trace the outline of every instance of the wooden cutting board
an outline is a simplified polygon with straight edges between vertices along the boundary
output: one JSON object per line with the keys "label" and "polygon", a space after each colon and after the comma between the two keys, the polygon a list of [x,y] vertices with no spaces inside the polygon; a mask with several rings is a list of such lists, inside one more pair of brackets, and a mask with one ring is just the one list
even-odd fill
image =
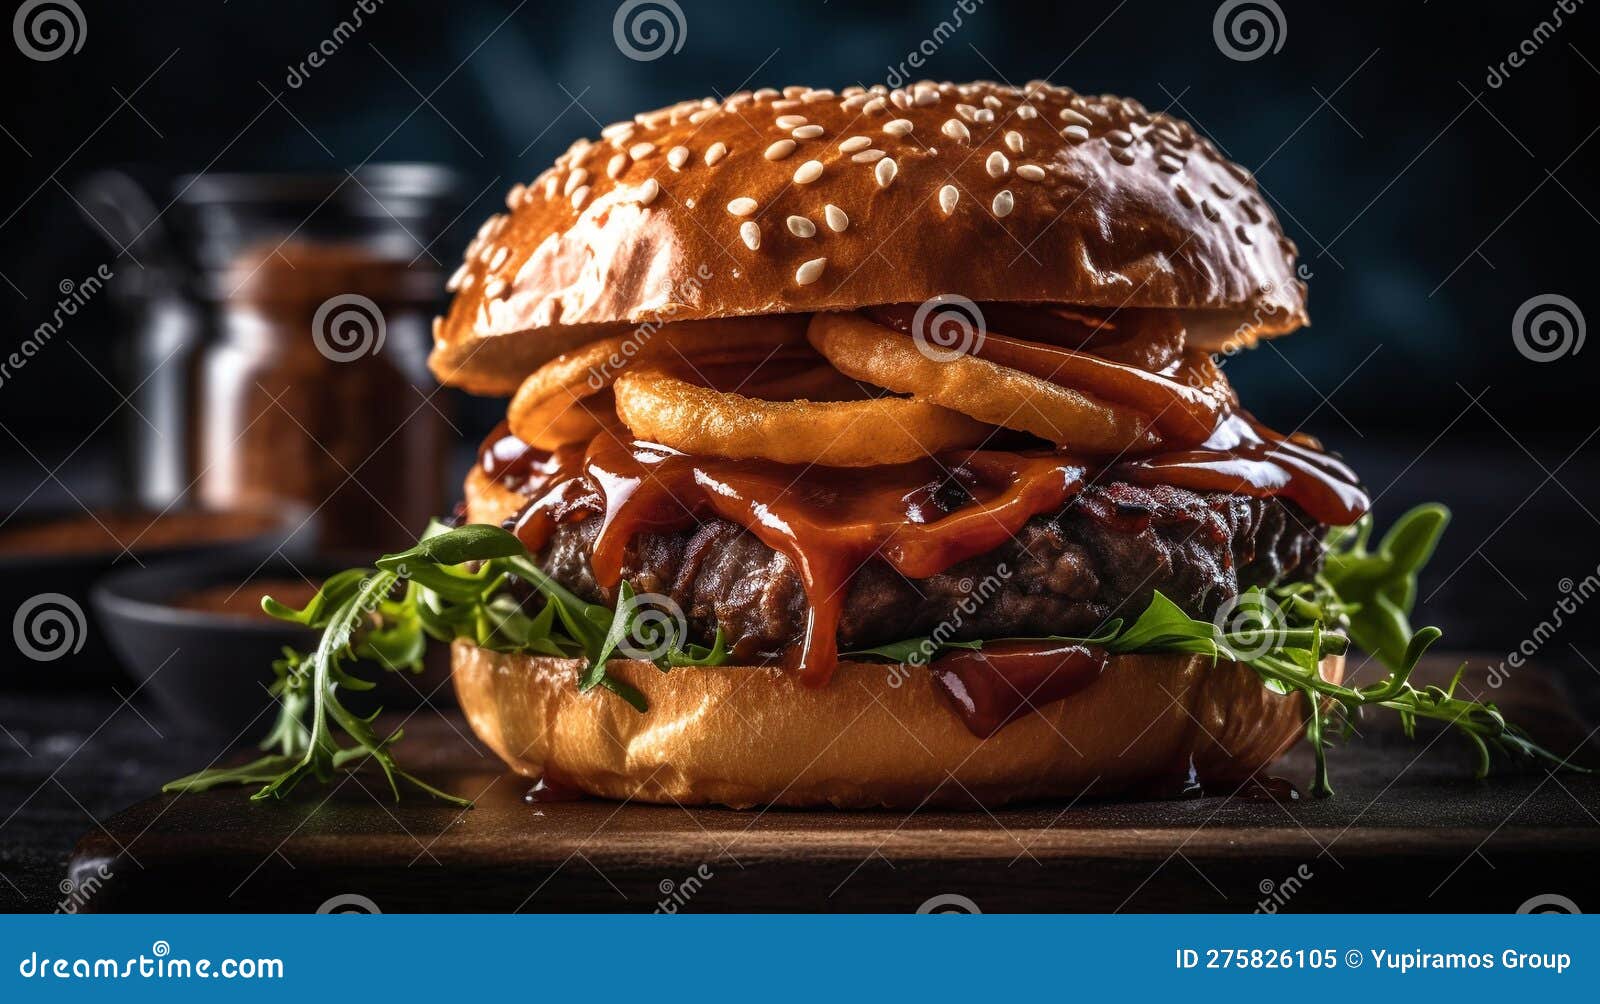
{"label": "wooden cutting board", "polygon": [[[254,803],[238,790],[150,798],[106,821],[79,841],[68,867],[86,911],[314,911],[320,907],[398,911],[913,911],[920,908],[998,911],[1439,911],[1510,912],[1538,896],[1561,896],[1588,910],[1600,910],[1600,778],[1533,770],[1475,782],[1464,742],[1428,729],[1407,740],[1390,716],[1369,716],[1360,738],[1333,752],[1336,798],[1290,802],[1214,797],[1173,801],[1048,804],[991,812],[743,812],[592,801],[528,803],[527,780],[505,773],[454,714],[427,713],[408,722],[404,754],[422,775],[478,803],[466,812],[411,798],[394,804],[380,777],[364,774],[327,789],[308,784],[287,802]],[[1560,752],[1579,749],[1591,735],[1554,684],[1526,668],[1496,692],[1467,677],[1473,693],[1491,693],[1512,720],[1527,723],[1547,746]],[[1310,777],[1310,754],[1297,748],[1272,771],[1301,784]],[[1420,682],[1444,682],[1460,659],[1436,658],[1423,665]],[[1600,763],[1593,744],[1578,756]]]}

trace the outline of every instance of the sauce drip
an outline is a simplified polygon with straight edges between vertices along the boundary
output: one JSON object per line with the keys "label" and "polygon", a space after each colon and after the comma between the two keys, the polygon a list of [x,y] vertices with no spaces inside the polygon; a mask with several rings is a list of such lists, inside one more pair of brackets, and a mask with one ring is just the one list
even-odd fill
{"label": "sauce drip", "polygon": [[1352,470],[1339,460],[1315,448],[1314,441],[1276,433],[1240,411],[1223,419],[1205,442],[1193,449],[1165,452],[1117,464],[1112,469],[1112,476],[1144,484],[1167,484],[1194,490],[1238,493],[1261,497],[1282,496],[1292,500],[1320,523],[1336,526],[1352,525],[1367,511],[1371,502]]}
{"label": "sauce drip", "polygon": [[[837,663],[837,633],[851,579],[863,562],[880,559],[908,578],[926,578],[1002,545],[1034,517],[1061,511],[1090,480],[1112,479],[1291,500],[1320,524],[1349,525],[1371,505],[1353,471],[1306,436],[1278,434],[1236,407],[1231,394],[1203,380],[1206,354],[1183,348],[1181,324],[1162,312],[1105,313],[996,305],[994,317],[1030,340],[989,333],[976,352],[981,357],[1146,413],[1166,444],[1152,453],[1098,465],[1057,451],[1024,448],[958,452],[907,464],[851,469],[689,456],[661,445],[622,441],[607,431],[588,443],[547,451],[527,447],[502,425],[485,441],[479,460],[486,475],[533,498],[515,520],[515,531],[529,551],[539,552],[562,522],[600,519],[590,558],[595,582],[614,589],[621,578],[628,545],[641,533],[679,531],[713,515],[742,526],[793,563],[807,594],[809,613],[802,640],[784,657],[808,685],[826,684]],[[1097,648],[994,642],[983,649],[949,654],[933,663],[934,683],[976,735],[989,735],[1026,711],[1066,696],[1096,679],[1108,656]],[[905,310],[879,308],[866,312],[880,323],[907,332]]]}
{"label": "sauce drip", "polygon": [[1073,695],[1098,679],[1110,657],[1105,649],[1095,646],[1003,641],[990,643],[977,650],[957,650],[934,660],[930,667],[935,687],[974,735],[985,739],[1025,713]]}
{"label": "sauce drip", "polygon": [[882,560],[908,578],[925,578],[1005,543],[1035,516],[1059,510],[1082,486],[1087,470],[1081,462],[1053,452],[976,451],[925,461],[866,469],[808,468],[763,461],[692,457],[662,446],[640,442],[625,444],[603,434],[590,444],[580,477],[555,483],[523,511],[514,529],[530,552],[542,548],[557,525],[598,495],[602,525],[592,547],[591,565],[596,583],[611,589],[620,581],[627,546],[639,533],[679,530],[710,514],[741,525],[793,562],[811,605],[803,641],[785,657],[808,684],[826,684],[837,662],[837,631],[852,575],[868,558]]}

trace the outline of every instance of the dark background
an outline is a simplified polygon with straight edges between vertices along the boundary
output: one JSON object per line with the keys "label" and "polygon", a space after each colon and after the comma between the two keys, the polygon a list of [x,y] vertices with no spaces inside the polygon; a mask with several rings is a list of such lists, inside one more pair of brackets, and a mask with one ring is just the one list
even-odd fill
{"label": "dark background", "polygon": [[[1519,354],[1511,338],[1513,314],[1531,296],[1560,293],[1594,314],[1592,245],[1597,235],[1595,59],[1584,40],[1594,12],[1579,8],[1495,88],[1487,72],[1533,34],[1555,4],[1284,4],[1282,49],[1248,62],[1227,58],[1212,39],[1215,4],[1108,0],[968,3],[974,9],[918,74],[947,79],[1048,77],[1082,90],[1123,93],[1192,120],[1258,176],[1312,272],[1312,329],[1230,363],[1229,375],[1260,416],[1279,427],[1305,427],[1348,455],[1377,494],[1380,520],[1426,498],[1448,501],[1458,518],[1422,590],[1454,645],[1505,652],[1551,612],[1562,578],[1581,580],[1600,563],[1593,408],[1599,347],[1540,364]],[[371,161],[440,160],[460,169],[468,207],[450,232],[427,236],[446,268],[513,181],[530,179],[573,139],[641,109],[746,85],[877,83],[957,7],[954,2],[752,4],[683,0],[684,46],[651,62],[627,59],[613,42],[611,3],[382,2],[348,41],[297,89],[285,77],[356,7],[355,0],[290,3],[238,0],[232,3],[83,3],[89,28],[81,53],[36,63],[3,46],[7,83],[0,149],[9,177],[0,211],[0,296],[9,347],[49,315],[56,285],[109,261],[122,277],[132,272],[75,207],[70,188],[100,166],[136,166],[147,180],[206,170],[341,169]],[[113,378],[118,322],[103,297],[64,329],[77,353],[55,346],[0,388],[7,497],[23,497],[121,401],[95,368]],[[109,496],[119,417],[57,472],[87,502]],[[1578,616],[1547,647],[1595,638],[1597,618]],[[468,438],[487,428],[499,407],[461,403]],[[53,482],[35,500],[61,497]]]}
{"label": "dark background", "polygon": [[[1227,58],[1212,37],[1217,3],[1106,0],[967,3],[973,9],[917,75],[954,79],[1047,77],[1082,90],[1122,93],[1191,120],[1257,176],[1311,270],[1313,328],[1229,363],[1229,376],[1261,417],[1279,428],[1304,427],[1345,453],[1371,484],[1381,521],[1424,499],[1447,501],[1457,518],[1422,586],[1424,618],[1446,628],[1446,643],[1490,665],[1539,634],[1537,666],[1562,672],[1587,723],[1600,714],[1599,620],[1582,607],[1553,632],[1540,627],[1566,592],[1600,565],[1597,346],[1541,364],[1516,351],[1511,320],[1529,298],[1557,293],[1600,315],[1593,288],[1600,116],[1592,9],[1546,31],[1556,0],[1513,5],[1389,0],[1379,4],[1282,2],[1282,48],[1247,62]],[[357,5],[357,0],[82,3],[88,30],[79,53],[37,63],[0,38],[5,100],[0,106],[0,312],[5,356],[50,315],[62,280],[80,281],[105,262],[127,283],[139,267],[111,249],[73,200],[82,179],[103,167],[133,168],[165,203],[173,177],[194,171],[338,170],[387,161],[443,161],[461,171],[464,206],[455,227],[421,237],[448,267],[513,182],[529,180],[574,139],[644,108],[741,87],[878,83],[958,8],[955,0],[761,3],[682,0],[683,47],[650,62],[627,59],[613,41],[614,3],[386,2],[299,88],[285,78]],[[215,752],[177,737],[146,703],[100,685],[91,694],[40,696],[0,690],[0,906],[51,910],[67,847],[87,828]],[[19,502],[104,504],[116,498],[121,433],[135,421],[120,398],[117,349],[128,330],[107,296],[96,298],[41,354],[0,386],[0,518]],[[459,400],[462,454],[502,413],[500,403]],[[1491,87],[1488,71],[1538,32],[1531,56]],[[10,681],[39,676],[41,667],[13,655],[0,665]]]}

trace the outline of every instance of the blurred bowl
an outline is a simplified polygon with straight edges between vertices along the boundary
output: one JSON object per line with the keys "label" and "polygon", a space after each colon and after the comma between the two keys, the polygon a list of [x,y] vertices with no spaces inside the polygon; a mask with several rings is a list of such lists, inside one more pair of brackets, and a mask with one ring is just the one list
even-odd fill
{"label": "blurred bowl", "polygon": [[[276,702],[265,690],[276,678],[272,666],[286,646],[305,653],[315,647],[319,632],[269,617],[259,607],[260,597],[266,593],[293,607],[303,607],[325,577],[344,568],[361,566],[368,555],[346,560],[334,556],[292,561],[278,556],[263,563],[232,555],[210,555],[118,571],[92,589],[92,607],[115,653],[176,732],[251,741],[267,731],[275,718]],[[452,704],[447,647],[433,645],[423,674],[376,672],[365,674],[379,685],[369,692],[341,691],[342,701],[359,715],[381,708],[415,707],[427,697],[435,704]]]}
{"label": "blurred bowl", "polygon": [[159,512],[126,509],[23,512],[0,526],[0,611],[11,618],[13,638],[22,655],[39,664],[37,671],[11,673],[6,685],[37,688],[113,680],[122,675],[107,646],[103,630],[86,616],[91,586],[109,572],[161,560],[207,554],[264,560],[275,553],[296,559],[312,553],[317,527],[311,512],[302,506],[284,506],[274,512],[181,509]]}

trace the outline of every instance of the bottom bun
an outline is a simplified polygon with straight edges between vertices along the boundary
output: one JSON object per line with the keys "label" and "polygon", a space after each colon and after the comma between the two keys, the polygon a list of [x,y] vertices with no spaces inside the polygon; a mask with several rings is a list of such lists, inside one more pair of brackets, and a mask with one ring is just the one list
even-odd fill
{"label": "bottom bun", "polygon": [[[926,670],[872,663],[842,663],[829,686],[812,689],[776,667],[684,667],[664,674],[649,662],[612,661],[608,672],[638,688],[650,703],[643,715],[608,691],[577,692],[581,660],[497,653],[458,640],[453,647],[454,682],[460,703],[477,734],[518,773],[600,797],[665,803],[847,808],[992,807],[1020,800],[1125,794],[1174,794],[1195,781],[1214,791],[1229,792],[1291,746],[1303,730],[1304,697],[1273,694],[1248,667],[1180,653],[1115,656],[1097,680],[1071,696],[1024,715],[985,740],[973,736],[935,690]],[[1320,667],[1326,680],[1342,680],[1343,659],[1330,656]]]}

